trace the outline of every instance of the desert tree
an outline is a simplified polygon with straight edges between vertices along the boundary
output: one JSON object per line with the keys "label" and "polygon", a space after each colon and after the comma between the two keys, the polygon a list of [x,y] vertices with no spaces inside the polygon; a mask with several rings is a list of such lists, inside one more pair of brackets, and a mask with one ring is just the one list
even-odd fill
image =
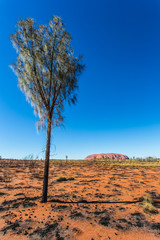
{"label": "desert tree", "polygon": [[53,16],[51,22],[50,20],[48,25],[41,25],[37,26],[33,18],[28,18],[25,20],[20,19],[17,24],[15,33],[11,35],[11,40],[17,52],[17,58],[15,63],[11,64],[11,67],[17,76],[18,78],[18,84],[20,88],[26,96],[26,98],[34,108],[34,113],[39,116],[38,129],[45,128],[46,126],[46,148],[44,172],[42,198],[41,202],[47,202],[49,167],[50,150],[51,140],[51,132],[53,127],[61,125],[63,122],[63,115],[64,105],[67,103],[72,104],[76,103],[77,97],[76,90],[78,87],[78,78],[84,68],[84,64],[82,64],[82,56],[75,57],[71,45],[71,35],[66,30],[63,21],[58,16]]}

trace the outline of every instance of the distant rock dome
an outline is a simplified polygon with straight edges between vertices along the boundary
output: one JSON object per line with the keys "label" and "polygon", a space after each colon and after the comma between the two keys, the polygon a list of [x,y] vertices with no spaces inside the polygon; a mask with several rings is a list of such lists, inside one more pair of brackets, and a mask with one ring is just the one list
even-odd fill
{"label": "distant rock dome", "polygon": [[128,156],[122,154],[112,153],[103,153],[99,154],[92,154],[87,156],[84,160],[88,160],[101,159],[110,159],[123,160],[128,159]]}

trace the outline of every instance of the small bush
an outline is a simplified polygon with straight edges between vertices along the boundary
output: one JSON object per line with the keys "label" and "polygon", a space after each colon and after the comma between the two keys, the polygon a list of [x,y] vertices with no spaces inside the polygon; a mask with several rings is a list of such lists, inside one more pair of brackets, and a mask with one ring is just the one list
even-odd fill
{"label": "small bush", "polygon": [[76,178],[72,177],[68,177],[68,180],[74,180]]}
{"label": "small bush", "polygon": [[144,203],[147,202],[152,204],[153,202],[153,200],[150,196],[146,195],[144,196],[143,197],[143,201]]}
{"label": "small bush", "polygon": [[55,180],[59,182],[66,181],[74,180],[74,177],[69,177],[67,178],[63,176],[59,177]]}
{"label": "small bush", "polygon": [[154,213],[158,213],[157,209],[153,206],[153,199],[149,196],[144,196],[143,199],[143,209],[145,212]]}
{"label": "small bush", "polygon": [[65,177],[59,177],[55,180],[58,182],[67,181],[67,178]]}

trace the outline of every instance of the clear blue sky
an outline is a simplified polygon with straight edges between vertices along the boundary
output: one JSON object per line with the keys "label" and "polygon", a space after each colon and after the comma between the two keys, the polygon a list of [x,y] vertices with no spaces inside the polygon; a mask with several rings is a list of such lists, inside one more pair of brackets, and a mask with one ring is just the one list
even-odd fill
{"label": "clear blue sky", "polygon": [[0,156],[11,158],[22,158],[29,154],[38,155],[45,147],[45,131],[37,134],[36,127],[37,118],[33,115],[33,110],[17,86],[17,78],[9,67],[10,63],[15,61],[16,55],[9,38],[15,30],[15,26],[19,18],[33,17],[39,24],[46,24],[54,14],[61,17],[73,38],[72,45],[75,51],[75,55],[83,54],[86,70],[79,79],[78,105],[65,108],[65,128],[53,129],[51,154],[56,158],[65,158],[65,154],[71,159],[81,159],[90,154],[95,153],[110,152],[126,154],[130,157],[144,157],[149,156],[160,157],[160,4],[159,0],[89,0],[29,0],[25,1],[15,0],[0,0],[0,30],[1,34],[0,41],[0,71],[1,75],[0,82]]}

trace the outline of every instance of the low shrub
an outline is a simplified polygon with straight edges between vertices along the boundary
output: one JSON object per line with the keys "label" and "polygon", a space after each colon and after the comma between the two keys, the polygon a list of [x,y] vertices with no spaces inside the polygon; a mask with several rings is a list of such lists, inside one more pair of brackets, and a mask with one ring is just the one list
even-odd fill
{"label": "low shrub", "polygon": [[57,178],[56,181],[58,182],[67,181],[74,180],[74,177],[69,177],[67,178],[63,176],[61,176]]}
{"label": "low shrub", "polygon": [[72,177],[68,177],[67,181],[68,180],[74,180],[76,178]]}
{"label": "low shrub", "polygon": [[145,212],[154,213],[158,213],[157,209],[154,207],[153,203],[153,199],[149,196],[144,196],[143,199],[143,209]]}
{"label": "low shrub", "polygon": [[55,180],[58,182],[67,181],[67,178],[62,176],[60,177],[59,177]]}

